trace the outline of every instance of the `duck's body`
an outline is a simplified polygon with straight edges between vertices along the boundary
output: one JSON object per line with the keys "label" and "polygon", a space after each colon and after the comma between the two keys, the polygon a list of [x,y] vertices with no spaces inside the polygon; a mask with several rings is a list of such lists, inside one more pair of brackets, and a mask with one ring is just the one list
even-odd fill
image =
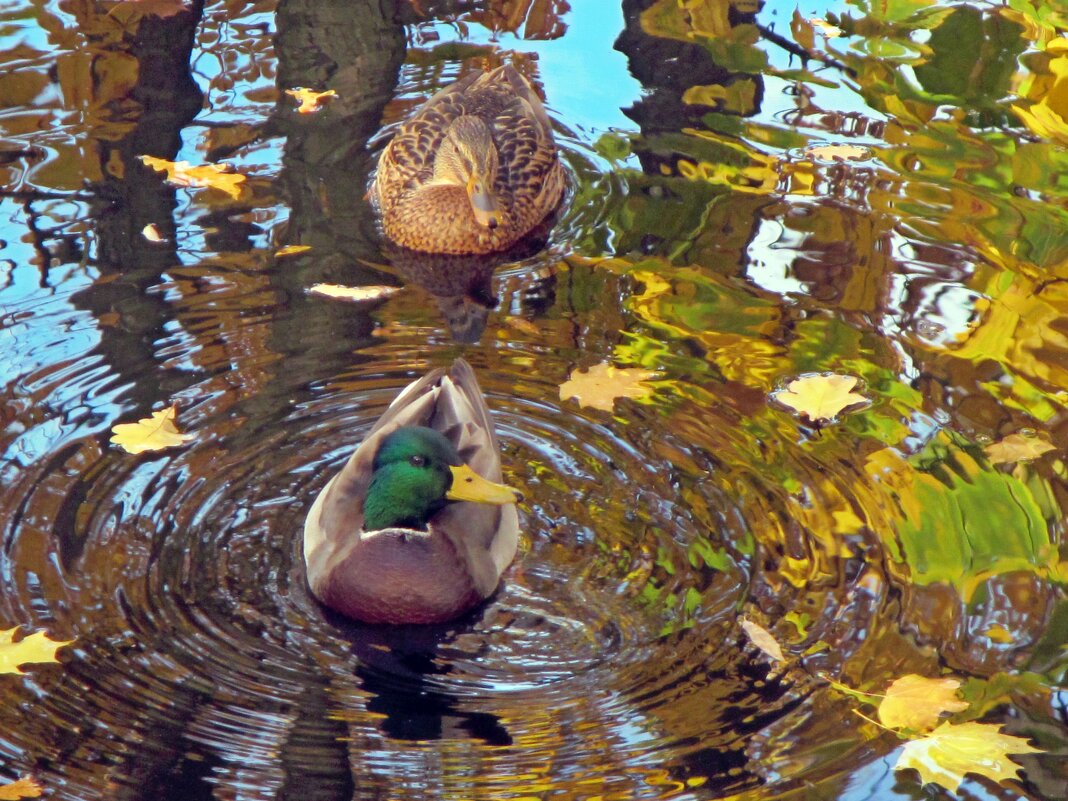
{"label": "duck's body", "polygon": [[[447,374],[439,368],[406,388],[390,406],[337,476],[321,491],[308,514],[304,530],[304,554],[310,588],[323,604],[349,617],[373,623],[425,623],[445,621],[462,614],[492,594],[518,547],[518,519],[513,491],[494,483],[478,504],[456,499],[476,497],[458,485],[475,486],[481,478],[500,483],[501,471],[498,444],[485,403],[469,364],[458,359]],[[445,489],[423,482],[421,473],[446,462]],[[373,517],[385,526],[379,530],[364,530]],[[460,462],[474,469],[474,478],[463,472]]]}
{"label": "duck's body", "polygon": [[559,205],[566,184],[547,115],[535,91],[513,67],[506,65],[487,73],[466,76],[437,93],[407,120],[382,152],[371,194],[380,209],[384,234],[395,243],[417,251],[454,254],[483,254],[507,249],[546,218]]}

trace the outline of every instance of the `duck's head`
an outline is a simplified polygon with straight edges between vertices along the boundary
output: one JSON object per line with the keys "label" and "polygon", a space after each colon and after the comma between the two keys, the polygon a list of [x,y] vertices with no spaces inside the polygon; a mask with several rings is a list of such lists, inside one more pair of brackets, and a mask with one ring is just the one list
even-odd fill
{"label": "duck's head", "polygon": [[447,129],[435,162],[435,180],[458,185],[465,188],[476,221],[481,225],[491,229],[497,228],[503,221],[503,211],[494,190],[498,169],[498,153],[488,126],[481,118],[471,115],[464,115],[455,119]]}
{"label": "duck's head", "polygon": [[514,503],[521,499],[520,493],[504,485],[488,481],[463,462],[453,444],[439,432],[428,427],[401,427],[384,438],[374,459],[371,479],[364,505],[364,529],[368,531],[397,527],[425,530],[429,519],[450,501],[470,501],[499,505]]}

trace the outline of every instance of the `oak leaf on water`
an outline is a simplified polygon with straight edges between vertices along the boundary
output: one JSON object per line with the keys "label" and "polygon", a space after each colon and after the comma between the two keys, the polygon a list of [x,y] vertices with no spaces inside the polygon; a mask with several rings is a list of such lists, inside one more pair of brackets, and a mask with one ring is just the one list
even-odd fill
{"label": "oak leaf on water", "polygon": [[1013,433],[994,443],[987,445],[984,449],[991,463],[1000,464],[1037,459],[1047,452],[1055,450],[1055,446],[1041,435],[1027,435],[1020,433]]}
{"label": "oak leaf on water", "polygon": [[804,375],[788,383],[785,388],[772,393],[772,397],[779,403],[806,417],[816,424],[823,420],[831,421],[842,411],[852,406],[869,402],[865,396],[853,391],[859,380],[856,376],[826,373]]}
{"label": "oak leaf on water", "polygon": [[808,158],[821,161],[852,161],[863,160],[871,157],[872,151],[866,147],[849,144],[828,144],[809,147],[804,153]]}
{"label": "oak leaf on water", "polygon": [[1021,767],[1009,758],[1008,754],[1039,753],[1041,749],[1034,748],[1023,738],[1000,733],[1000,725],[971,722],[956,724],[945,722],[927,736],[906,742],[895,766],[896,771],[911,768],[917,770],[923,783],[932,782],[956,792],[967,773],[974,773],[997,781],[1017,778]]}
{"label": "oak leaf on water", "polygon": [[154,412],[151,417],[142,419],[134,423],[118,424],[113,427],[110,442],[119,445],[128,452],[135,454],[147,451],[153,451],[181,445],[193,438],[193,435],[181,433],[175,424],[176,408],[172,406],[166,409]]}
{"label": "oak leaf on water", "polygon": [[878,708],[878,719],[887,727],[897,729],[905,728],[917,732],[927,732],[935,727],[943,713],[962,711],[970,705],[958,697],[957,692],[961,684],[958,680],[950,678],[929,678],[913,674],[909,674],[896,679],[888,688]]}
{"label": "oak leaf on water", "polygon": [[773,659],[780,662],[787,661],[779,644],[771,633],[757,623],[747,619],[743,619],[740,625],[754,646]]}
{"label": "oak leaf on water", "polygon": [[185,161],[174,162],[142,154],[139,159],[149,167],[159,172],[164,172],[168,181],[179,186],[204,187],[216,189],[224,192],[236,199],[241,196],[246,176],[234,171],[230,165],[212,163],[194,166]]}
{"label": "oak leaf on water", "polygon": [[43,789],[39,783],[31,776],[26,776],[15,781],[0,785],[0,801],[17,801],[24,798],[36,798],[42,795]]}
{"label": "oak leaf on water", "polygon": [[618,368],[608,363],[602,363],[585,370],[574,371],[559,388],[560,400],[575,398],[581,406],[589,407],[611,412],[616,399],[626,397],[636,399],[645,398],[652,394],[654,388],[643,382],[656,376],[655,372],[638,368]]}
{"label": "oak leaf on water", "polygon": [[509,317],[504,319],[504,324],[513,329],[529,336],[536,337],[540,335],[540,329],[536,324],[526,318],[516,317]]}
{"label": "oak leaf on water", "polygon": [[14,642],[14,635],[20,629],[16,627],[6,630],[0,630],[0,673],[24,673],[17,666],[30,663],[57,663],[56,650],[74,641],[60,641],[49,639],[44,631],[35,632],[24,637],[18,642]]}

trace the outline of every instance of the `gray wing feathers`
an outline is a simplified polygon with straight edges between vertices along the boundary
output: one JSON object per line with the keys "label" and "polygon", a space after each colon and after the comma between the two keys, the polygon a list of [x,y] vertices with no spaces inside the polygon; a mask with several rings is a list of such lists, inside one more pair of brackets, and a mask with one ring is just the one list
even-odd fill
{"label": "gray wing feathers", "polygon": [[[308,516],[305,526],[305,555],[310,565],[318,559],[328,559],[340,540],[355,540],[363,525],[363,501],[369,484],[374,457],[383,438],[398,428],[411,425],[426,425],[440,431],[453,441],[461,455],[478,473],[493,481],[502,481],[498,442],[488,410],[470,365],[458,358],[447,375],[438,368],[407,387],[390,405],[339,473],[321,492]],[[513,558],[518,540],[518,517],[514,506],[496,507],[464,502],[449,505],[436,517],[437,528],[462,535],[453,539],[454,546],[467,556],[478,590],[492,591],[500,572]],[[487,532],[480,537],[474,532]]]}

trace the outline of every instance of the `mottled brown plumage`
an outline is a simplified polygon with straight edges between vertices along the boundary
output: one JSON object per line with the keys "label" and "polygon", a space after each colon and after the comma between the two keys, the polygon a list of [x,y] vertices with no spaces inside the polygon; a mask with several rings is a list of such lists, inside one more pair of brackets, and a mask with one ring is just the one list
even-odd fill
{"label": "mottled brown plumage", "polygon": [[534,90],[514,68],[506,64],[488,73],[470,75],[441,90],[407,120],[382,152],[371,194],[380,209],[384,234],[399,245],[423,252],[458,254],[483,254],[507,249],[547,217],[561,201],[565,180],[547,116]]}

